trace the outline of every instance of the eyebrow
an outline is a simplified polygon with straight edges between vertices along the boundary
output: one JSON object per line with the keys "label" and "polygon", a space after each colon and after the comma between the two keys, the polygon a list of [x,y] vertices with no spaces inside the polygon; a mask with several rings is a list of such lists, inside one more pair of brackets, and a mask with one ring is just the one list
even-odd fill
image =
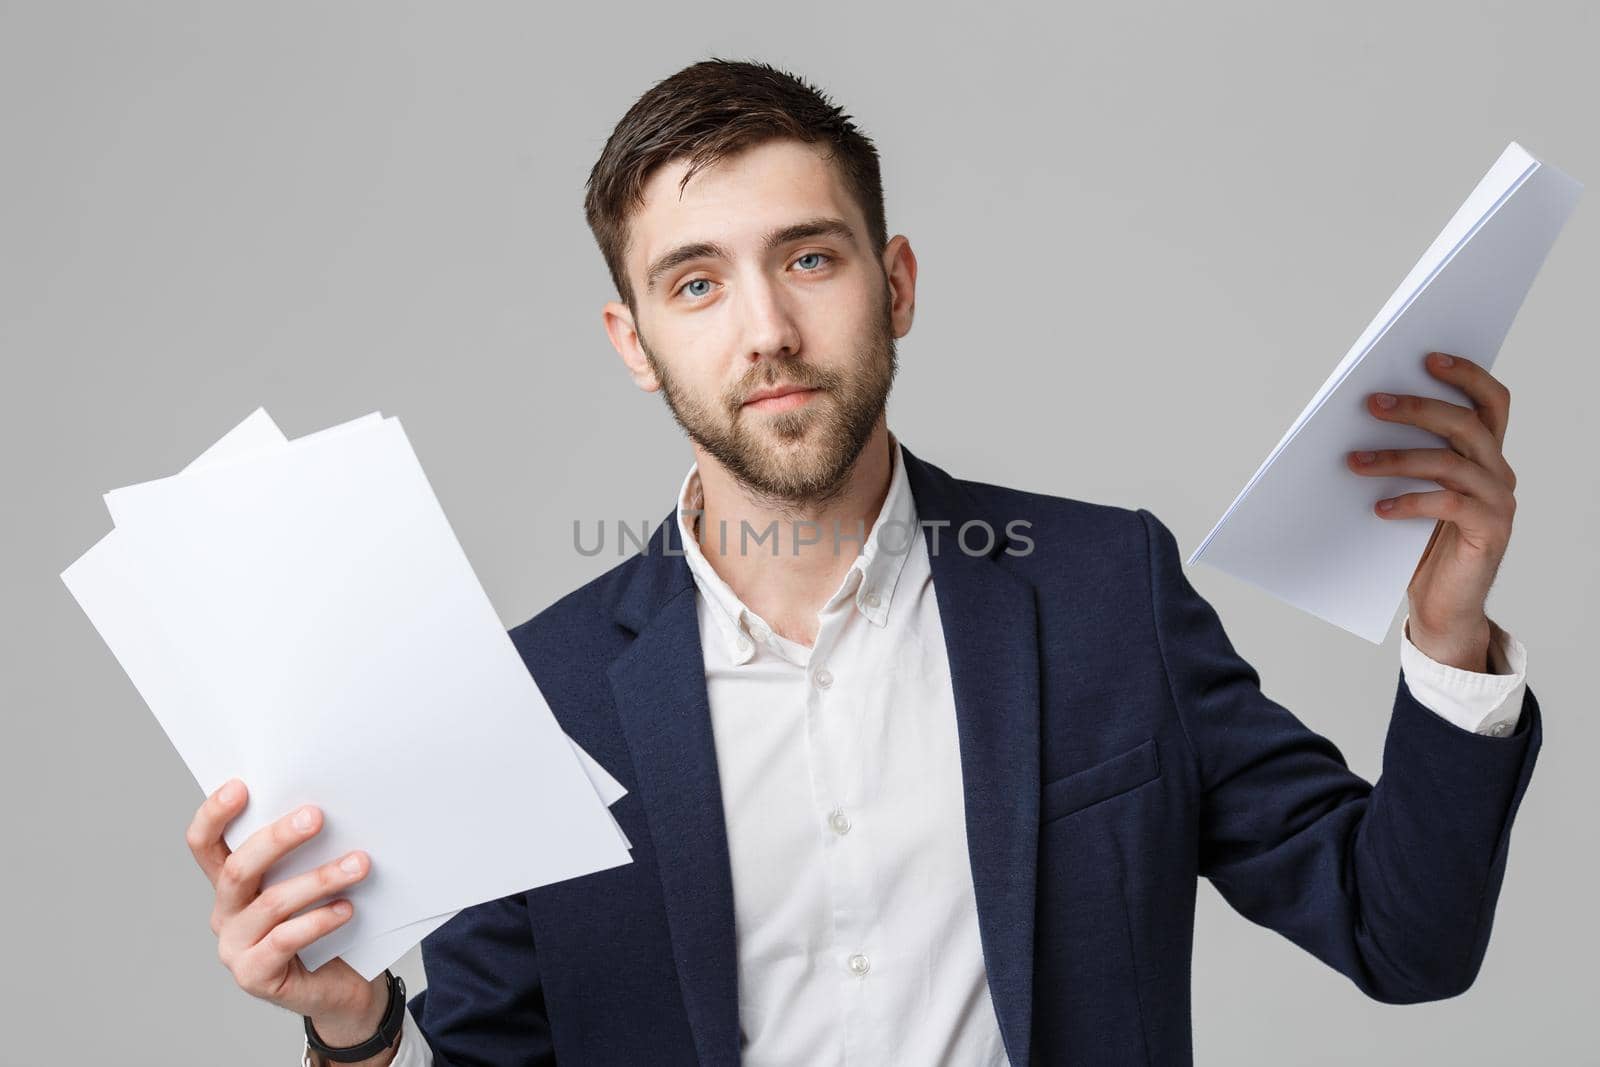
{"label": "eyebrow", "polygon": [[[763,238],[763,251],[770,251],[779,246],[800,240],[823,236],[832,236],[854,244],[855,233],[844,220],[831,217],[817,217],[771,230]],[[660,278],[669,271],[689,261],[705,258],[732,259],[725,247],[715,242],[695,242],[679,246],[661,255],[649,266],[646,276],[646,293],[653,293]]]}

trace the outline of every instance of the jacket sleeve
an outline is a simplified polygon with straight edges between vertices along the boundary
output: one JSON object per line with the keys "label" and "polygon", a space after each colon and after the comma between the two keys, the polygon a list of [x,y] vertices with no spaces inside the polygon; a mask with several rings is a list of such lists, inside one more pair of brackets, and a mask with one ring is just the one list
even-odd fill
{"label": "jacket sleeve", "polygon": [[424,938],[420,950],[428,985],[407,1004],[432,1053],[432,1067],[548,1067],[556,1062],[524,896],[520,893],[466,908]]}
{"label": "jacket sleeve", "polygon": [[1507,860],[1511,827],[1543,740],[1540,708],[1531,687],[1526,689],[1515,731],[1500,737],[1466,731],[1420,704],[1400,675],[1376,784],[1351,772],[1337,747],[1261,692],[1258,673],[1233,648],[1214,609],[1189,585],[1174,536],[1151,512],[1138,509],[1146,527],[1155,625],[1175,708],[1189,744],[1201,785],[1198,869],[1244,917],[1280,933],[1351,979],[1366,995],[1385,1003],[1409,1003],[1453,997],[1471,987],[1483,960]]}

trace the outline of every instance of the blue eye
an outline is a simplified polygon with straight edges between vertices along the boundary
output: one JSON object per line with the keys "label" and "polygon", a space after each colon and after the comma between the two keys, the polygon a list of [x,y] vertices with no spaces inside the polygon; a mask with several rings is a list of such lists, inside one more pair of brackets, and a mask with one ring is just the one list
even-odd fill
{"label": "blue eye", "polygon": [[[708,294],[709,288],[696,292],[690,292],[690,287],[699,284],[712,285],[710,279],[702,278],[695,278],[684,283],[675,291],[674,296],[682,294],[698,299]],[[806,260],[816,260],[831,261],[834,257],[825,253],[807,253],[797,258],[794,262],[798,264]],[[821,263],[809,268],[802,269],[802,273],[813,273],[820,269]]]}

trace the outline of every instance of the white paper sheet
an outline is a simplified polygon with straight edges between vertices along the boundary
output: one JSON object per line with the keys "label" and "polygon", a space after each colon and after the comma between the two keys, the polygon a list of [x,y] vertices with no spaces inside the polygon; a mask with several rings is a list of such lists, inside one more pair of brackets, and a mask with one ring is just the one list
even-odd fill
{"label": "white paper sheet", "polygon": [[1436,522],[1432,519],[1383,519],[1372,510],[1379,498],[1440,489],[1438,482],[1414,478],[1365,476],[1349,471],[1344,456],[1353,449],[1439,448],[1443,439],[1418,427],[1379,420],[1366,411],[1365,398],[1375,391],[1425,396],[1469,406],[1465,394],[1431,376],[1421,362],[1429,351],[1453,352],[1490,369],[1538,270],[1582,191],[1581,184],[1511,143],[1299,415],[1187,562],[1202,561],[1376,644],[1384,640]]}
{"label": "white paper sheet", "polygon": [[[458,909],[380,934],[344,951],[341,956],[351,967],[370,978],[392,964],[429,934],[459,913]],[[603,803],[609,806],[626,793],[625,789],[575,742],[570,742]],[[632,848],[619,824],[615,826],[626,847]]]}
{"label": "white paper sheet", "polygon": [[[259,827],[308,799],[324,808],[325,829],[267,873],[268,885],[360,846],[373,856],[373,873],[347,894],[357,905],[353,919],[300,954],[312,969],[338,954],[370,978],[463,906],[628,861],[626,839],[605,806],[622,788],[561,732],[473,577],[396,420],[374,414],[289,443],[260,409],[178,476],[107,494],[118,527],[62,574],[207,793],[235,773],[252,785],[251,802],[225,834],[232,848]],[[387,615],[335,593],[341,583],[349,591],[398,588]],[[280,564],[272,583],[238,568],[247,557]],[[442,723],[437,709],[453,700],[478,710],[456,722]],[[375,541],[361,542],[355,528],[375,537],[390,573],[370,564]],[[343,491],[342,511],[317,513],[332,487]],[[494,849],[495,841],[538,841],[539,849]],[[341,565],[317,557],[344,551]],[[307,532],[321,519],[322,543]],[[299,450],[291,469],[281,459]]]}

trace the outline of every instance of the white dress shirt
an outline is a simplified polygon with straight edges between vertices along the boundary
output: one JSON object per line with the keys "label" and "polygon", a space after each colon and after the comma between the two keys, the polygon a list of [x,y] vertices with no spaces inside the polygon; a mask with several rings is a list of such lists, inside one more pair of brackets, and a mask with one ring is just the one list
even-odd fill
{"label": "white dress shirt", "polygon": [[[735,918],[742,1059],[745,1064],[1005,1065],[1007,1061],[984,969],[967,843],[959,747],[951,680],[926,544],[897,442],[892,439],[892,481],[879,514],[840,586],[818,613],[819,629],[812,648],[784,638],[743,603],[701,553],[696,532],[701,496],[697,467],[691,467],[680,490],[678,519],[687,562],[697,585],[699,626],[731,864]],[[1525,683],[1526,651],[1507,631],[1490,656],[1495,675],[1466,671],[1433,661],[1413,645],[1403,627],[1401,657],[1406,682],[1419,701],[1462,729],[1499,736],[1515,728]],[[431,1067],[432,1057],[408,1010],[395,1067]],[[738,552],[738,532],[728,529],[727,548]]]}

